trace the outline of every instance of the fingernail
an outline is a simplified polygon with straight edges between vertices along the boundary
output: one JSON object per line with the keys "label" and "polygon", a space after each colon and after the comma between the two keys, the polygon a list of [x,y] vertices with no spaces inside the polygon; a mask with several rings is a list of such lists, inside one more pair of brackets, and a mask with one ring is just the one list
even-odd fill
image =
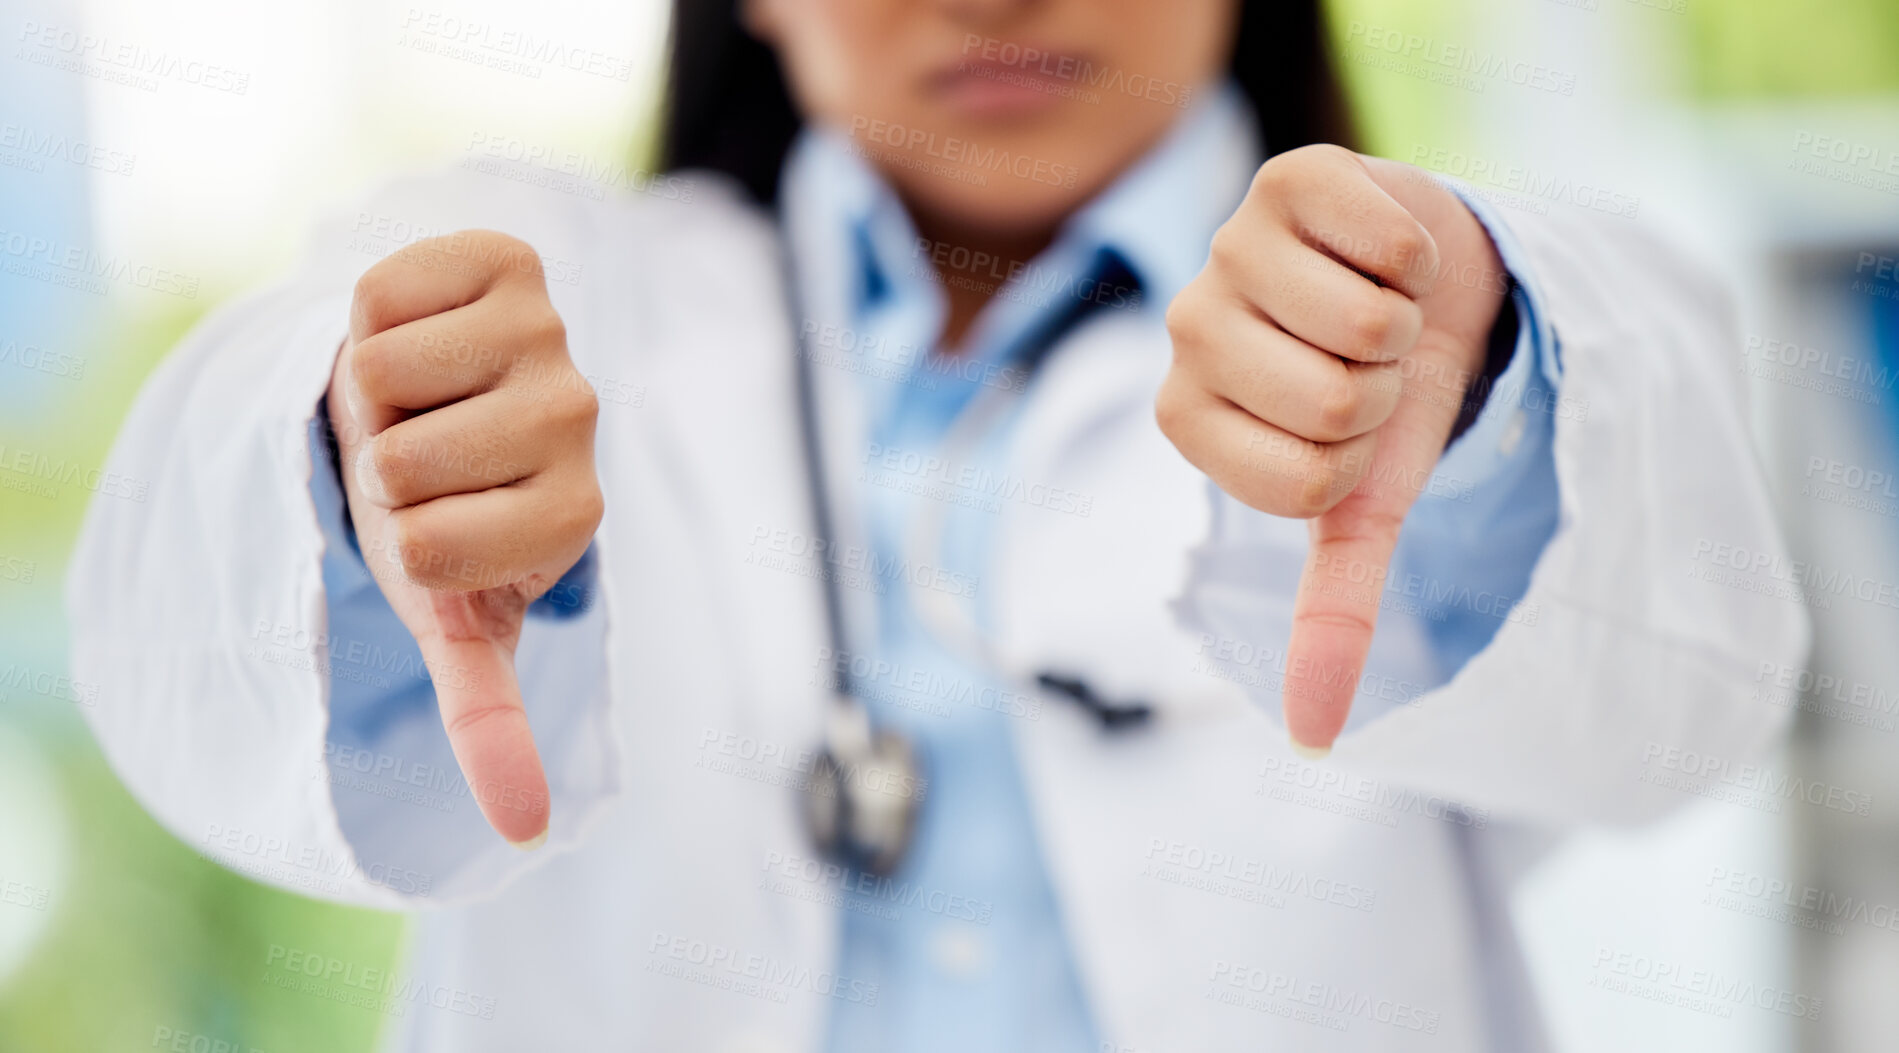
{"label": "fingernail", "polygon": [[524,852],[531,852],[537,850],[545,844],[549,835],[549,828],[544,828],[540,834],[530,840],[515,842],[508,842],[515,848]]}
{"label": "fingernail", "polygon": [[1311,761],[1323,760],[1329,756],[1332,751],[1331,745],[1321,746],[1312,746],[1301,743],[1296,740],[1289,740],[1293,752],[1301,758]]}

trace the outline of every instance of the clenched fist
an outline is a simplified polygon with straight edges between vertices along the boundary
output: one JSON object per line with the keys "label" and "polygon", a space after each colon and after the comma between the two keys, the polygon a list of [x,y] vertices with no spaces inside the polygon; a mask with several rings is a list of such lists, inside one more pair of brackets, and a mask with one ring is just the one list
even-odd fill
{"label": "clenched fist", "polygon": [[1167,319],[1175,350],[1173,365],[1157,401],[1157,421],[1182,454],[1235,498],[1267,513],[1310,519],[1311,544],[1296,604],[1282,697],[1293,746],[1311,757],[1327,752],[1343,726],[1370,646],[1385,577],[1404,520],[1442,454],[1474,378],[1482,374],[1489,338],[1509,282],[1488,234],[1458,198],[1418,169],[1329,146],[1311,146],[1279,155],[1260,168],[1243,203],[1213,239],[1209,264],[1170,306]]}
{"label": "clenched fist", "polygon": [[539,258],[529,246],[497,232],[471,231],[416,243],[373,267],[356,283],[347,340],[337,359],[327,398],[348,504],[367,565],[393,609],[416,639],[435,686],[439,710],[458,763],[489,824],[517,847],[538,847],[548,828],[548,789],[512,664],[526,609],[580,559],[601,520],[604,508],[592,457],[598,401],[569,358],[563,323],[549,300]]}

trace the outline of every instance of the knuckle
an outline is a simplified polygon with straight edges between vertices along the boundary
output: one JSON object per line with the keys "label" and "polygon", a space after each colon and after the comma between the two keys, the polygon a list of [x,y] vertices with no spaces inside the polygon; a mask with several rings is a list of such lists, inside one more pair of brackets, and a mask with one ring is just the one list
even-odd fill
{"label": "knuckle", "polygon": [[1256,509],[1288,518],[1310,518],[1327,510],[1336,501],[1329,497],[1335,475],[1326,447],[1295,435],[1272,432],[1258,435],[1241,462],[1243,491],[1234,495]]}
{"label": "knuckle", "polygon": [[1155,398],[1155,417],[1157,425],[1166,438],[1178,445],[1185,435],[1190,403],[1186,396],[1183,386],[1185,382],[1175,369],[1162,385]]}
{"label": "knuckle", "polygon": [[456,529],[452,521],[439,514],[439,509],[429,504],[395,512],[395,541],[405,577],[414,585],[436,591],[470,592],[501,584],[501,580],[486,580],[492,576],[466,554],[468,537]]}
{"label": "knuckle", "polygon": [[570,371],[562,377],[551,394],[552,412],[556,419],[564,424],[578,428],[590,433],[596,425],[599,411],[599,401],[595,390],[583,375]]}
{"label": "knuckle", "polygon": [[1315,464],[1310,467],[1291,498],[1295,509],[1289,514],[1296,518],[1313,518],[1327,512],[1350,491],[1352,484],[1335,465]]}
{"label": "knuckle", "polygon": [[588,485],[575,497],[572,512],[577,535],[591,537],[598,528],[604,517],[605,511],[604,497],[597,483],[591,480]]}
{"label": "knuckle", "polygon": [[1268,160],[1255,175],[1253,185],[1256,190],[1270,193],[1281,192],[1306,180],[1326,177],[1332,174],[1341,162],[1356,163],[1356,156],[1346,148],[1330,143],[1314,143],[1277,154]]}
{"label": "knuckle", "polygon": [[548,303],[536,320],[533,333],[541,343],[562,348],[566,348],[568,333],[566,323],[559,313]]}
{"label": "knuckle", "polygon": [[1171,338],[1178,342],[1197,321],[1196,315],[1197,309],[1194,296],[1194,286],[1190,285],[1184,289],[1167,305],[1164,316],[1164,322]]}
{"label": "knuckle", "polygon": [[398,310],[399,280],[385,263],[379,263],[360,276],[353,287],[351,304],[352,324],[354,330],[364,336],[373,335],[400,323]]}
{"label": "knuckle", "polygon": [[1386,243],[1388,247],[1389,263],[1395,268],[1408,271],[1418,269],[1427,263],[1431,248],[1428,239],[1421,228],[1414,224],[1399,226],[1387,236]]}
{"label": "knuckle", "polygon": [[1417,340],[1423,329],[1423,309],[1418,303],[1400,294],[1386,293],[1386,300],[1392,327],[1398,335],[1394,340],[1394,350],[1400,353],[1408,351]]}
{"label": "knuckle", "polygon": [[445,570],[448,560],[442,545],[442,539],[428,518],[412,514],[396,516],[393,538],[404,575],[414,584],[432,588],[444,584]]}
{"label": "knuckle", "polygon": [[1319,404],[1317,414],[1317,434],[1311,437],[1323,442],[1338,441],[1355,436],[1366,403],[1365,396],[1350,374],[1346,374],[1332,381]]}
{"label": "knuckle", "polygon": [[595,478],[589,473],[582,483],[568,489],[547,517],[532,543],[536,555],[544,556],[557,551],[573,555],[594,537],[605,515],[605,500]]}
{"label": "knuckle", "polygon": [[392,440],[388,432],[371,442],[366,460],[366,466],[375,476],[381,487],[396,504],[409,504],[407,498],[413,492],[416,473],[407,444],[398,439]]}
{"label": "knuckle", "polygon": [[468,237],[480,243],[484,252],[492,261],[494,272],[502,276],[516,275],[537,280],[544,278],[544,269],[540,255],[529,243],[517,237],[495,230],[480,229],[467,232]]}
{"label": "knuckle", "polygon": [[1230,275],[1242,273],[1251,255],[1248,233],[1237,220],[1229,220],[1216,231],[1209,245],[1209,263],[1212,268]]}
{"label": "knuckle", "polygon": [[371,337],[355,342],[349,352],[349,375],[363,396],[378,404],[387,404],[393,394],[400,368],[400,353],[393,341]]}
{"label": "knuckle", "polygon": [[1347,323],[1351,347],[1349,357],[1365,360],[1381,358],[1396,329],[1395,312],[1380,298],[1352,309],[1347,319]]}
{"label": "knuckle", "polygon": [[1206,336],[1220,309],[1204,283],[1204,279],[1196,279],[1169,304],[1164,317],[1176,360],[1195,357],[1203,351],[1208,343]]}
{"label": "knuckle", "polygon": [[1276,155],[1270,158],[1257,169],[1249,185],[1248,196],[1270,198],[1282,190],[1286,185],[1290,171],[1298,163],[1292,158],[1296,151]]}

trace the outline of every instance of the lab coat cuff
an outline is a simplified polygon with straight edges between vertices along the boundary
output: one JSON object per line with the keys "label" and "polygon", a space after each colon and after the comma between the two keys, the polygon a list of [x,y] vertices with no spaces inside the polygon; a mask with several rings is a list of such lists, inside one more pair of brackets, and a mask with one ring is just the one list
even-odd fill
{"label": "lab coat cuff", "polygon": [[1558,415],[1578,411],[1561,398],[1562,367],[1559,343],[1550,322],[1549,304],[1523,247],[1492,206],[1469,188],[1446,179],[1446,187],[1458,195],[1489,234],[1506,269],[1519,330],[1505,369],[1476,394],[1483,402],[1470,426],[1444,451],[1419,502],[1447,500],[1491,506],[1497,502],[1472,500],[1506,480],[1522,479],[1524,472],[1511,469],[1521,460],[1550,457],[1551,444],[1547,441]]}
{"label": "lab coat cuff", "polygon": [[1493,206],[1477,191],[1466,184],[1439,176],[1445,187],[1458,196],[1488,234],[1512,281],[1511,291],[1520,321],[1520,332],[1516,356],[1532,355],[1548,385],[1559,387],[1563,376],[1560,350],[1550,320],[1549,302],[1524,246]]}

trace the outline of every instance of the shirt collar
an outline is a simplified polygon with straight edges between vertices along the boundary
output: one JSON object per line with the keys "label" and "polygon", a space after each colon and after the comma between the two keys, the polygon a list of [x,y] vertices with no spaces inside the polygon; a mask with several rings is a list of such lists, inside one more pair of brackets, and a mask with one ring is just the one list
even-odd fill
{"label": "shirt collar", "polygon": [[[1264,155],[1248,105],[1231,84],[1203,94],[1151,151],[1065,223],[1053,244],[1035,261],[1094,259],[1102,249],[1119,254],[1141,281],[1146,305],[1159,312],[1203,267],[1212,235],[1237,207]],[[928,261],[917,251],[917,233],[899,199],[847,134],[809,126],[795,142],[787,160],[782,206],[792,265],[798,269],[804,311],[833,324],[850,324],[891,297],[917,294],[930,303],[931,321],[940,324],[942,292],[918,272]]]}

